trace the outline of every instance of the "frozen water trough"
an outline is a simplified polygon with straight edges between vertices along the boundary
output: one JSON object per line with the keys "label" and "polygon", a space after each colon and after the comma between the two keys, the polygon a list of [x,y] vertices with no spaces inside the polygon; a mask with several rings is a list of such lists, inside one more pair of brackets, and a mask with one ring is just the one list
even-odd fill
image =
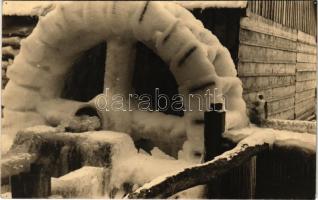
{"label": "frozen water trough", "polygon": [[[10,80],[3,94],[4,106],[3,135],[10,139],[15,138],[10,150],[2,155],[1,166],[1,178],[10,182],[12,197],[48,197],[52,195],[66,197],[154,198],[179,197],[188,197],[197,198],[207,194],[212,197],[244,198],[261,197],[268,192],[274,196],[290,187],[300,186],[297,189],[284,193],[287,197],[312,197],[311,181],[314,162],[316,135],[308,133],[315,131],[315,123],[308,123],[267,120],[264,126],[293,129],[288,131],[248,126],[245,104],[242,97],[242,82],[237,78],[234,64],[227,49],[221,45],[217,38],[209,31],[185,9],[173,3],[149,2],[126,2],[78,2],[60,4],[39,21],[37,26],[29,37],[21,42],[21,49],[7,73]],[[159,55],[168,65],[179,87],[178,92],[186,96],[190,93],[203,95],[206,90],[218,88],[221,93],[227,96],[227,109],[226,113],[220,108],[216,110],[203,112],[197,110],[185,112],[183,117],[171,116],[155,112],[144,112],[136,110],[129,112],[103,112],[96,108],[95,98],[86,103],[61,98],[61,91],[66,77],[74,60],[80,56],[82,52],[105,40],[107,41],[107,53],[104,91],[109,88],[107,99],[118,93],[126,97],[132,90],[133,61],[135,56],[135,42],[140,41]],[[295,177],[296,183],[284,179],[286,174],[279,174],[279,186],[262,188],[256,187],[272,180],[257,173],[277,163],[287,167],[289,175],[298,170],[288,168],[293,162],[303,163],[304,159],[308,164],[303,177]],[[158,148],[149,149],[151,155],[135,148],[134,140],[139,138],[152,139],[156,145],[164,149],[165,154]],[[277,150],[285,155],[297,157],[297,159],[280,161],[285,157],[275,157],[270,153]],[[238,183],[230,188],[224,189],[229,182]],[[268,169],[268,174],[276,173],[275,169]],[[219,106],[223,99],[214,99]],[[197,106],[200,102],[195,100],[191,103]],[[264,158],[268,163],[264,165],[257,164],[264,162]],[[207,184],[207,193],[203,185]]]}

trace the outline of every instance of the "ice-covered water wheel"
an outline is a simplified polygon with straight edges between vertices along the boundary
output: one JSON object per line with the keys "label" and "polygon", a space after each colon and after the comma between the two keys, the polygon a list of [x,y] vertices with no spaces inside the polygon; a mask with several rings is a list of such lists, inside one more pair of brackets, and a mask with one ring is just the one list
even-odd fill
{"label": "ice-covered water wheel", "polygon": [[[67,3],[59,5],[44,17],[40,19],[38,24],[29,37],[21,42],[21,51],[7,73],[10,80],[3,94],[4,106],[4,119],[3,124],[5,131],[15,133],[19,129],[41,124],[57,125],[64,120],[74,116],[77,111],[86,106],[95,107],[94,100],[84,103],[60,98],[66,76],[70,69],[75,59],[81,56],[82,52],[103,41],[107,40],[107,56],[106,63],[107,69],[105,74],[104,91],[109,88],[107,100],[117,93],[125,97],[133,90],[132,85],[133,66],[135,55],[135,41],[140,41],[159,55],[168,65],[178,84],[179,93],[183,95],[196,94],[204,95],[207,89],[213,90],[217,88],[219,93],[226,96],[227,117],[226,122],[227,128],[234,128],[246,125],[245,104],[242,98],[242,89],[241,82],[236,76],[236,70],[228,51],[211,32],[205,29],[200,21],[196,20],[187,10],[173,3],[150,2],[85,2]],[[195,152],[203,152],[202,145],[197,145],[203,140],[203,113],[198,110],[199,100],[194,98],[189,108],[185,98],[186,141],[180,154],[180,158],[191,160]],[[132,112],[101,112],[95,109],[102,121],[102,128],[131,133]],[[201,108],[205,108],[207,102],[201,102]],[[127,109],[127,101],[123,105]],[[215,101],[222,101],[218,97]],[[153,113],[149,113],[150,118]]]}

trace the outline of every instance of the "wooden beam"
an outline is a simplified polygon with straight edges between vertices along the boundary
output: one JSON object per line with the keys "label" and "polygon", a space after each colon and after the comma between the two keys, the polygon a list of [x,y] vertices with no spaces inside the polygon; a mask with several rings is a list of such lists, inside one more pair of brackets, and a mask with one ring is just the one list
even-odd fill
{"label": "wooden beam", "polygon": [[241,165],[247,161],[253,156],[269,148],[269,146],[267,143],[263,143],[257,144],[253,146],[249,146],[247,141],[249,137],[242,141],[233,149],[224,153],[217,157],[213,160],[203,164],[197,165],[184,169],[165,178],[156,179],[151,182],[146,184],[134,192],[127,195],[126,198],[132,198],[136,199],[141,198],[145,199],[148,198],[166,198],[176,193],[195,186],[205,184],[228,171],[232,169]]}

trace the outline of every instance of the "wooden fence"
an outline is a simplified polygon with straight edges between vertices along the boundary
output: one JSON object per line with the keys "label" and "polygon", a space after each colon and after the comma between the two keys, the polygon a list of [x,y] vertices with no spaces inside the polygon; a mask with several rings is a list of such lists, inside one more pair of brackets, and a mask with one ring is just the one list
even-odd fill
{"label": "wooden fence", "polygon": [[297,29],[314,36],[316,35],[317,24],[316,13],[316,1],[312,0],[305,0],[299,1],[301,0],[290,1],[274,0],[270,1],[260,0],[252,0],[248,2],[248,9],[252,12],[259,15],[288,27],[295,29]]}
{"label": "wooden fence", "polygon": [[316,67],[315,69],[316,57],[316,42],[314,37],[295,29],[292,29],[249,12],[249,16],[241,19],[239,42],[239,53],[238,72],[239,76],[243,82],[244,92],[244,99],[249,104],[255,100],[258,93],[262,93],[268,102],[268,113],[270,118],[285,119],[302,119],[314,113],[315,99]]}

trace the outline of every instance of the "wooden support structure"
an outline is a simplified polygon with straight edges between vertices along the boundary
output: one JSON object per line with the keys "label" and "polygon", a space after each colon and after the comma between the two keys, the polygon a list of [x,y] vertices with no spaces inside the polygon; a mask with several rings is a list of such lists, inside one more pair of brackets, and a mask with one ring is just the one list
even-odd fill
{"label": "wooden support structure", "polygon": [[32,164],[31,166],[31,170],[28,172],[24,172],[18,175],[15,175],[11,177],[11,188],[12,198],[46,198],[50,196],[51,194],[51,178],[50,174],[45,171],[50,168],[40,165]]}

